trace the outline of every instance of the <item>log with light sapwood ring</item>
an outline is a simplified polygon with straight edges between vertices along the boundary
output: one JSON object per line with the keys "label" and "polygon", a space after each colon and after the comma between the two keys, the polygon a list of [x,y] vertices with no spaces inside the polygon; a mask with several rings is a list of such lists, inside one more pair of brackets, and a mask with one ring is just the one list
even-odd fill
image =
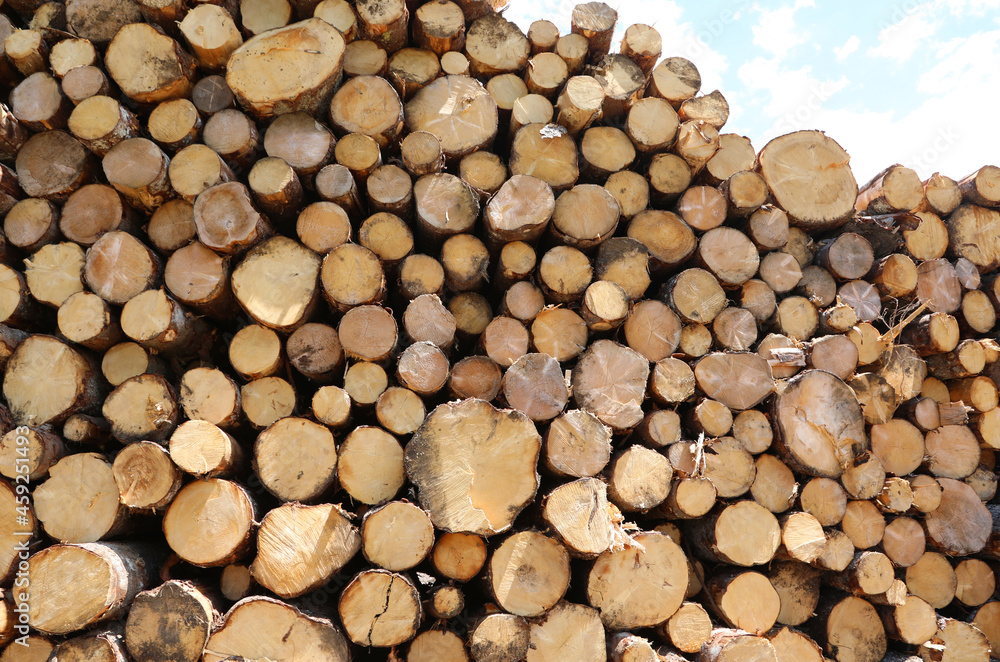
{"label": "log with light sapwood ring", "polygon": [[482,538],[473,534],[445,533],[439,537],[432,551],[431,561],[437,571],[447,578],[462,582],[468,581],[477,575],[487,560],[487,547]]}
{"label": "log with light sapwood ring", "polygon": [[432,51],[440,57],[450,51],[459,51],[463,50],[465,38],[465,25],[466,19],[459,6],[447,0],[440,0],[420,6],[414,14],[413,27],[414,44]]}
{"label": "log with light sapwood ring", "polygon": [[802,373],[790,381],[790,387],[777,397],[774,404],[774,417],[779,448],[789,462],[798,469],[814,476],[838,477],[853,464],[853,460],[867,445],[863,419],[854,394],[846,384],[829,372],[812,370]]}
{"label": "log with light sapwood ring", "polygon": [[[206,662],[223,662],[234,658],[285,659],[296,662],[304,662],[308,659],[322,659],[334,662],[348,662],[350,655],[348,644],[342,632],[327,619],[306,615],[294,607],[270,597],[250,596],[236,603],[225,616],[222,623],[209,639],[203,657]],[[285,636],[292,632],[298,636]]]}
{"label": "log with light sapwood ring", "polygon": [[674,109],[664,100],[653,97],[648,97],[638,101],[632,106],[626,119],[625,130],[639,152],[645,154],[654,154],[669,149],[673,144],[676,137],[679,124]]}
{"label": "log with light sapwood ring", "polygon": [[681,103],[678,113],[679,118],[683,121],[703,121],[717,129],[721,129],[728,119],[729,113],[729,104],[719,90],[710,93],[688,99]]}
{"label": "log with light sapwood ring", "polygon": [[579,407],[594,414],[604,423],[619,431],[631,429],[641,422],[643,414],[640,406],[649,376],[649,365],[645,357],[630,349],[608,340],[599,340],[589,346],[580,358],[572,375],[573,399]]}
{"label": "log with light sapwood ring", "polygon": [[409,640],[417,634],[422,617],[422,609],[418,591],[409,578],[404,575],[378,569],[370,569],[363,571],[353,578],[343,591],[338,603],[338,611],[348,637],[357,644],[369,647],[391,647]]}
{"label": "log with light sapwood ring", "polygon": [[987,517],[989,512],[975,494],[971,487],[962,482],[948,478],[938,478],[942,490],[940,506],[927,515],[926,524],[929,541],[936,547],[950,554],[966,555],[976,553],[984,548],[991,537],[988,532],[992,529],[991,518]]}
{"label": "log with light sapwood ring", "polygon": [[[886,651],[886,639],[884,627],[874,607],[868,602],[861,598],[850,596],[839,601],[822,604],[818,610],[820,632],[825,635],[825,650],[840,662],[851,660],[858,662],[876,662],[882,659]],[[853,653],[838,653],[849,650]]]}
{"label": "log with light sapwood ring", "polygon": [[524,71],[530,54],[530,44],[520,28],[499,14],[490,13],[473,21],[467,31],[465,52],[469,60],[472,75],[478,77],[487,77],[507,73]]}
{"label": "log with light sapwood ring", "polygon": [[525,174],[535,176],[549,184],[556,191],[561,191],[571,188],[580,177],[580,168],[576,143],[563,127],[555,124],[531,123],[518,130],[512,142],[509,166],[512,174]]}
{"label": "log with light sapwood ring", "polygon": [[256,506],[245,488],[235,483],[219,479],[197,480],[185,486],[177,495],[164,516],[163,529],[167,542],[171,549],[187,562],[202,567],[224,566],[243,557],[254,539]]}
{"label": "log with light sapwood ring", "polygon": [[168,170],[171,186],[181,198],[188,202],[193,203],[201,192],[215,185],[235,180],[236,176],[220,156],[207,146],[200,144],[193,144],[179,150],[170,163]]}
{"label": "log with light sapwood ring", "polygon": [[569,399],[569,395],[564,376],[557,361],[546,354],[526,354],[514,362],[506,371],[502,385],[502,390],[505,400],[511,407],[524,413],[535,422],[549,421],[563,411]]}
{"label": "log with light sapwood ring", "polygon": [[93,65],[76,66],[64,75],[61,86],[64,94],[75,104],[95,95],[107,95],[111,90],[111,85],[107,76],[101,68]]}
{"label": "log with light sapwood ring", "polygon": [[440,140],[434,135],[424,131],[420,131],[409,134],[401,143],[401,158],[408,172],[417,177],[442,171],[445,165],[444,153],[441,149]]}
{"label": "log with light sapwood ring", "polygon": [[711,510],[715,503],[718,495],[714,484],[709,478],[697,477],[688,477],[686,478],[675,478],[671,487],[670,493],[665,501],[657,508],[657,512],[661,512],[675,519],[693,519],[703,517]]}
{"label": "log with light sapwood ring", "polygon": [[[291,239],[279,236],[262,242],[249,251],[233,272],[232,279],[233,292],[238,302],[254,320],[263,325],[284,332],[293,330],[306,321],[318,304],[319,296],[318,279],[321,265],[319,257],[312,251]],[[281,288],[275,288],[274,283],[282,283]]]}
{"label": "log with light sapwood ring", "polygon": [[161,259],[150,249],[129,233],[114,230],[103,235],[88,249],[85,267],[83,276],[88,287],[103,299],[112,304],[123,305],[140,293],[158,284],[160,275]]}
{"label": "log with light sapwood ring", "polygon": [[[541,444],[541,440],[532,422],[521,412],[498,410],[484,401],[467,400],[456,403],[441,405],[430,414],[406,446],[405,465],[407,475],[417,487],[421,505],[429,512],[436,527],[449,531],[488,534],[501,532],[509,528],[515,515],[534,498],[539,479],[535,468]],[[503,490],[491,488],[499,480],[506,486]],[[468,494],[468,499],[454,499],[453,494]],[[459,471],[458,461],[471,468]]]}
{"label": "log with light sapwood ring", "polygon": [[695,393],[695,379],[693,371],[688,364],[677,358],[669,356],[659,360],[654,366],[649,386],[649,391],[652,398],[662,405],[669,405],[683,402],[693,397]]}
{"label": "log with light sapwood ring", "polygon": [[57,320],[60,332],[69,340],[96,351],[103,351],[118,343],[122,338],[122,330],[106,302],[91,292],[78,292],[65,300],[59,309]]}
{"label": "log with light sapwood ring", "polygon": [[102,409],[103,416],[111,424],[111,431],[115,438],[124,443],[146,440],[161,442],[166,440],[178,422],[180,411],[173,386],[162,375],[152,374],[139,374],[124,381],[105,399]]}
{"label": "log with light sapwood ring", "polygon": [[749,659],[772,660],[779,659],[773,645],[764,637],[751,635],[740,629],[714,629],[709,639],[705,643],[696,659],[699,662],[736,662]]}
{"label": "log with light sapwood ring", "polygon": [[344,361],[343,350],[336,331],[333,327],[317,323],[307,323],[298,328],[289,338],[286,344],[286,350],[290,362],[295,369],[317,383],[330,383],[338,371],[342,370]]}
{"label": "log with light sapwood ring", "polygon": [[698,602],[684,602],[678,610],[666,623],[659,626],[658,631],[680,651],[691,653],[698,652],[701,648],[702,644],[708,641],[712,633],[712,623],[706,610]]}
{"label": "log with light sapwood ring", "polygon": [[259,120],[291,112],[303,111],[316,116],[330,97],[340,77],[345,44],[343,37],[332,25],[318,18],[311,18],[258,35],[246,42],[232,54],[227,63],[226,81],[240,105]]}
{"label": "log with light sapwood ring", "polygon": [[542,516],[573,556],[584,558],[593,558],[611,548],[617,539],[612,512],[607,499],[607,486],[601,480],[594,478],[582,478],[556,488],[543,498]]}
{"label": "log with light sapwood ring", "polygon": [[157,443],[146,441],[140,441],[130,444],[122,449],[115,458],[112,468],[122,503],[129,508],[141,509],[164,510],[174,498],[182,486],[184,475],[171,459],[167,450]]}
{"label": "log with light sapwood ring", "polygon": [[448,386],[448,391],[452,396],[460,399],[475,398],[489,401],[495,398],[501,388],[502,373],[500,367],[488,357],[482,356],[472,356],[458,361],[452,368]]}
{"label": "log with light sapwood ring", "polygon": [[620,286],[630,302],[634,302],[642,298],[652,281],[649,273],[650,267],[648,250],[641,242],[628,237],[612,237],[600,245],[595,262],[595,277],[599,280],[605,280]]}
{"label": "log with light sapwood ring", "polygon": [[759,156],[760,170],[776,201],[788,214],[792,221],[803,228],[819,230],[837,227],[847,221],[852,214],[857,196],[857,186],[849,166],[849,156],[834,140],[817,131],[799,131],[773,140],[764,147]]}
{"label": "log with light sapwood ring", "polygon": [[258,213],[252,204],[246,186],[237,182],[215,185],[199,194],[195,202],[194,211],[194,220],[199,240],[207,247],[215,251],[228,255],[241,253],[271,235],[272,230],[266,219]]}
{"label": "log with light sapwood ring", "polygon": [[742,219],[753,215],[766,204],[769,192],[762,176],[755,172],[747,170],[743,170],[735,173],[721,184],[720,190],[724,195],[728,204],[728,216],[732,219]]}
{"label": "log with light sapwood ring", "polygon": [[694,549],[707,559],[746,567],[767,563],[773,558],[781,543],[781,529],[774,515],[753,501],[742,501],[728,506],[720,505],[708,516],[691,522],[690,534],[698,544]]}
{"label": "log with light sapwood ring", "polygon": [[534,531],[522,531],[512,535],[497,547],[487,566],[487,576],[490,590],[498,602],[507,612],[526,617],[540,616],[554,606],[563,596],[569,585],[570,577],[569,555],[565,547],[554,539]]}
{"label": "log with light sapwood ring", "polygon": [[876,175],[859,193],[856,208],[871,215],[890,214],[897,212],[906,212],[918,207],[924,196],[923,186],[915,171],[897,164],[889,167]]}
{"label": "log with light sapwood ring", "polygon": [[569,411],[559,416],[551,422],[545,435],[545,446],[543,452],[544,467],[550,472],[558,476],[569,477],[591,477],[597,475],[609,463],[611,450],[611,430],[592,413],[577,409]]}
{"label": "log with light sapwood ring", "polygon": [[[84,246],[91,246],[105,233],[111,231],[134,231],[134,214],[114,189],[106,185],[94,184],[84,186],[72,194],[62,209],[58,227],[67,238]],[[22,209],[35,215],[42,211],[38,206],[38,200],[30,199],[24,201],[9,213],[5,223],[11,223]],[[152,242],[155,233],[150,231],[149,235]],[[13,232],[7,231],[10,240]]]}
{"label": "log with light sapwood ring", "polygon": [[456,586],[442,585],[431,590],[429,598],[424,600],[424,608],[428,614],[437,619],[447,620],[456,617],[465,610],[465,600],[463,590]]}
{"label": "log with light sapwood ring", "polygon": [[235,439],[214,424],[203,420],[188,420],[179,426],[170,437],[169,445],[171,458],[178,467],[186,472],[201,478],[226,477],[233,474],[240,466],[244,458],[244,451]]}
{"label": "log with light sapwood ring", "polygon": [[555,246],[543,255],[538,265],[537,274],[540,287],[545,294],[548,301],[555,303],[568,303],[579,300],[592,280],[593,268],[588,258],[583,252],[568,246]]}
{"label": "log with light sapwood ring", "polygon": [[[426,559],[431,552],[434,545],[434,535],[433,526],[427,513],[415,505],[405,501],[395,501],[370,511],[365,515],[361,528],[362,552],[366,560],[379,567],[392,571],[402,571],[411,569]],[[408,545],[399,545],[400,540],[406,540]]]}
{"label": "log with light sapwood ring", "polygon": [[152,211],[174,196],[175,192],[170,184],[169,169],[170,158],[154,143],[146,138],[137,137],[125,139],[113,145],[104,157],[102,167],[107,180],[125,199],[134,208],[145,211]]}
{"label": "log with light sapwood ring", "polygon": [[128,511],[121,502],[110,462],[98,453],[77,453],[63,458],[49,469],[49,478],[34,490],[33,501],[36,515],[49,536],[61,542],[76,543],[88,543],[119,534],[127,522]]}
{"label": "log with light sapwood ring", "polygon": [[123,332],[130,338],[146,348],[176,356],[190,356],[206,351],[212,340],[212,333],[202,319],[194,316],[160,289],[144,291],[128,301],[122,309],[121,323]]}
{"label": "log with light sapwood ring", "polygon": [[724,572],[714,576],[708,581],[706,589],[713,598],[709,606],[714,605],[714,610],[727,624],[749,632],[766,632],[774,625],[780,612],[780,598],[766,577],[756,572],[746,572],[733,570]]}
{"label": "log with light sapwood ring", "polygon": [[474,292],[482,289],[488,280],[489,260],[489,252],[485,244],[478,238],[471,234],[464,233],[451,236],[443,243],[440,258],[445,275],[445,284],[448,290],[455,292]]}
{"label": "log with light sapwood ring", "polygon": [[[589,603],[600,611],[602,620],[606,628],[613,630],[655,626],[665,621],[681,606],[687,586],[687,561],[679,546],[665,534],[656,532],[644,532],[633,537],[637,546],[605,552],[596,559],[588,577],[587,594]],[[637,601],[635,596],[644,596],[648,598]]]}
{"label": "log with light sapwood ring", "polygon": [[285,599],[297,597],[317,588],[326,582],[356,555],[361,545],[361,537],[358,530],[339,506],[331,504],[322,504],[311,506],[288,502],[272,510],[262,519],[257,536],[257,555],[249,569],[254,580],[264,587]]}
{"label": "log with light sapwood ring", "polygon": [[419,232],[430,242],[436,243],[456,234],[468,232],[472,229],[479,214],[479,204],[478,197],[464,181],[447,173],[437,173],[424,176],[417,180],[413,188]]}
{"label": "log with light sapwood ring", "polygon": [[354,133],[370,136],[383,149],[397,142],[404,124],[404,108],[396,92],[386,80],[377,76],[359,76],[351,79],[338,89],[334,95],[330,105],[330,123],[338,135]]}
{"label": "log with light sapwood ring", "polygon": [[165,374],[165,367],[162,361],[148,350],[133,342],[122,342],[106,351],[101,363],[101,370],[105,377],[112,386],[118,386],[127,379],[146,373],[155,374]]}
{"label": "log with light sapwood ring", "polygon": [[[33,589],[27,596],[27,612],[35,629],[42,633],[60,635],[78,631],[99,623],[119,619],[125,615],[137,594],[148,586],[154,578],[156,557],[148,548],[126,543],[86,543],[82,544],[57,544],[40,551],[28,560],[27,578]],[[72,584],[80,600],[68,605],[51,597],[58,594]]]}
{"label": "log with light sapwood ring", "polygon": [[346,243],[334,249],[323,259],[320,274],[323,294],[332,308],[341,312],[346,312],[355,307],[380,303],[385,295],[386,282],[382,267],[376,255],[366,248],[352,243]]}
{"label": "log with light sapwood ring", "polygon": [[457,323],[453,315],[444,305],[436,294],[422,294],[411,301],[407,306],[403,316],[403,326],[410,341],[414,343],[426,342],[435,345],[443,350],[450,350],[454,341],[457,328]]}
{"label": "log with light sapwood ring", "polygon": [[772,392],[774,387],[770,367],[764,359],[752,353],[714,353],[706,356],[697,363],[694,370],[698,385],[706,395],[733,409],[742,410],[750,409],[758,404]]}
{"label": "log with light sapwood ring", "polygon": [[[698,120],[681,123],[673,150],[679,159],[690,168],[691,174],[698,174],[718,150],[720,142],[718,131],[711,125],[706,122]],[[717,190],[713,189],[716,197],[724,202],[725,198]]]}
{"label": "log with light sapwood ring", "polygon": [[135,115],[113,98],[102,95],[95,95],[80,102],[69,116],[68,125],[70,132],[98,157],[103,157],[117,143],[129,138],[134,138],[140,135],[139,122]]}
{"label": "log with light sapwood ring", "polygon": [[723,288],[731,289],[742,285],[757,273],[760,260],[756,249],[747,237],[734,228],[722,227],[709,230],[700,239],[696,255],[699,262],[718,279]]}
{"label": "log with light sapwood ring", "polygon": [[235,313],[238,307],[232,291],[230,272],[230,258],[218,254],[196,240],[172,253],[164,269],[164,285],[182,304],[210,317],[227,318]]}
{"label": "log with light sapwood ring", "polygon": [[401,385],[424,397],[429,397],[441,390],[447,382],[449,371],[449,366],[446,355],[439,347],[430,342],[420,341],[411,345],[399,355],[397,371],[397,379]]}
{"label": "log with light sapwood ring", "polygon": [[157,25],[164,31],[176,36],[177,30],[177,24],[187,9],[185,5],[177,0],[139,0],[136,4],[142,16],[148,23]]}
{"label": "log with light sapwood ring", "polygon": [[406,104],[405,115],[406,127],[412,131],[427,131],[438,137],[443,151],[449,159],[465,156],[488,145],[496,135],[498,123],[497,103],[481,83],[470,77],[453,75],[443,77],[425,86]]}
{"label": "log with light sapwood ring", "polygon": [[973,204],[965,204],[956,209],[948,218],[947,224],[949,239],[949,245],[954,253],[971,261],[983,273],[995,270],[1000,264],[1000,248],[993,234],[987,229],[1000,220],[1000,212]]}
{"label": "log with light sapwood ring", "polygon": [[571,135],[575,136],[586,129],[601,117],[602,110],[605,94],[599,83],[591,76],[573,76],[566,83],[556,102],[557,112],[556,122],[567,129]]}
{"label": "log with light sapwood ring", "polygon": [[48,62],[50,50],[40,31],[31,29],[13,31],[4,41],[4,49],[10,61],[23,76],[29,77],[35,73],[45,72],[48,67]]}
{"label": "log with light sapwood ring", "polygon": [[506,181],[497,193],[487,203],[483,217],[486,228],[493,245],[498,247],[510,242],[519,241],[532,242],[538,239],[546,229],[555,207],[555,199],[551,189],[544,181],[528,175],[515,175]]}
{"label": "log with light sapwood ring", "polygon": [[241,111],[227,107],[212,115],[205,123],[202,134],[203,142],[219,154],[235,170],[242,173],[249,170],[255,160],[261,142],[259,132],[254,121]]}
{"label": "log with light sapwood ring", "polygon": [[37,426],[64,420],[73,413],[95,410],[103,394],[99,381],[100,371],[78,352],[54,337],[35,334],[23,340],[7,361],[3,384],[4,398],[16,423]]}
{"label": "log with light sapwood ring", "polygon": [[385,309],[379,306],[366,305],[353,308],[345,313],[338,327],[338,332],[346,357],[366,361],[383,361],[389,358],[396,346],[398,339],[398,328],[394,317]]}
{"label": "log with light sapwood ring", "polygon": [[544,19],[540,19],[532,22],[526,34],[531,45],[531,50],[532,56],[541,52],[553,52],[559,37],[559,31],[555,24],[550,21]]}
{"label": "log with light sapwood ring", "polygon": [[[597,183],[606,181],[613,173],[628,170],[636,158],[636,150],[629,136],[619,129],[609,126],[593,126],[585,131],[580,141],[580,158],[581,176],[584,181]],[[546,113],[541,119],[546,122],[550,114]]]}
{"label": "log with light sapwood ring", "polygon": [[243,44],[243,39],[232,17],[223,7],[213,4],[203,4],[192,8],[181,20],[178,27],[203,68],[209,71],[222,71],[235,50]]}
{"label": "log with light sapwood ring", "polygon": [[[85,269],[85,259],[80,246],[70,242],[62,242],[44,246],[25,260],[24,282],[27,286],[27,292],[21,290],[21,295],[30,294],[38,303],[57,308],[62,306],[69,297],[82,291],[81,271]],[[24,324],[24,320],[18,320],[22,314],[30,318],[31,305],[23,308],[18,304],[10,321],[14,323]],[[28,302],[21,298],[22,305]],[[13,286],[15,281],[11,280],[9,285]],[[10,292],[12,300],[15,292]]]}
{"label": "log with light sapwood ring", "polygon": [[[253,449],[253,466],[264,488],[281,500],[307,502],[315,499],[323,494],[334,485],[337,477],[336,468],[338,456],[332,433],[324,426],[302,418],[289,417],[280,419],[271,425],[258,436]],[[297,439],[294,447],[289,445],[289,439]]]}
{"label": "log with light sapwood ring", "polygon": [[663,299],[683,320],[694,323],[705,324],[712,322],[728,303],[723,289],[713,274],[706,270],[698,268],[691,268],[683,271],[665,283],[661,288]]}
{"label": "log with light sapwood ring", "polygon": [[117,32],[109,45],[105,58],[108,71],[124,94],[135,102],[148,104],[188,96],[194,84],[196,63],[193,57],[184,51],[176,41],[143,22],[127,25]]}
{"label": "log with light sapwood ring", "polygon": [[661,504],[668,497],[673,470],[669,461],[663,454],[639,445],[634,445],[618,453],[608,465],[607,474],[609,485],[609,499],[618,507],[626,512],[646,511]]}
{"label": "log with light sapwood ring", "polygon": [[587,251],[599,245],[614,233],[620,217],[620,209],[616,200],[604,187],[588,184],[576,186],[560,194],[555,203],[550,230],[554,238],[561,243],[583,251]]}

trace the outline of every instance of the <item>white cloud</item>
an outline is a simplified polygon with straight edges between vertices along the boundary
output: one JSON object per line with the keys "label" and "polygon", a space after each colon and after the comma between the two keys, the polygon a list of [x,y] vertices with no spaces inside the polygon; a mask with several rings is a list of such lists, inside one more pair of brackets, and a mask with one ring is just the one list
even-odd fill
{"label": "white cloud", "polygon": [[752,28],[754,45],[782,59],[791,49],[798,45],[805,43],[810,37],[809,33],[796,25],[795,14],[798,10],[807,7],[814,7],[814,0],[796,0],[795,4],[771,10],[757,8],[761,16],[758,21]]}
{"label": "white cloud", "polygon": [[877,46],[869,48],[867,52],[869,56],[886,58],[894,60],[898,65],[908,61],[923,43],[935,34],[940,26],[940,22],[932,20],[925,13],[929,15],[930,11],[924,12],[925,6],[921,6],[898,21],[883,28],[879,33]]}
{"label": "white cloud", "polygon": [[935,0],[935,8],[946,9],[953,15],[958,16],[967,16],[965,15],[980,16],[984,15],[989,11],[994,11],[1000,9],[1000,0]]}
{"label": "white cloud", "polygon": [[833,49],[837,60],[842,61],[855,52],[860,47],[860,40],[857,35],[853,35],[840,47],[836,47]]}
{"label": "white cloud", "polygon": [[809,66],[792,69],[783,67],[777,58],[758,57],[742,65],[737,72],[740,79],[748,91],[763,94],[768,100],[762,109],[766,115],[775,119],[765,138],[804,128],[813,128],[813,118],[819,110],[825,107],[832,98],[850,83],[845,76],[834,79],[817,77]]}
{"label": "white cloud", "polygon": [[930,95],[952,94],[957,100],[970,91],[985,88],[999,89],[1000,85],[1000,30],[976,33],[966,37],[958,38],[939,44],[935,58],[936,64],[920,76],[917,87],[920,92]]}
{"label": "white cloud", "polygon": [[959,180],[985,164],[999,164],[1000,132],[988,130],[992,110],[1000,105],[1000,29],[976,34],[940,44],[935,57],[937,64],[919,77],[918,90],[926,96],[922,102],[903,113],[875,110],[858,105],[834,109],[822,108],[812,117],[814,128],[822,128],[851,154],[853,169],[860,183],[865,181],[887,165],[898,162],[915,169],[923,179],[938,171]]}

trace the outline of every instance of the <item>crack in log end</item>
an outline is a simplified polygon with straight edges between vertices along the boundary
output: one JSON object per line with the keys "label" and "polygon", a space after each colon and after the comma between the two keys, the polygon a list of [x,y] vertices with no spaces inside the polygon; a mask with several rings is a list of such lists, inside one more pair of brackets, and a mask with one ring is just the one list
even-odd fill
{"label": "crack in log end", "polygon": [[376,627],[377,627],[379,618],[389,611],[390,605],[390,600],[392,593],[393,584],[396,580],[395,576],[390,576],[389,582],[385,589],[384,602],[381,611],[373,615],[371,625],[369,629],[366,641],[368,646],[372,646],[372,635]]}

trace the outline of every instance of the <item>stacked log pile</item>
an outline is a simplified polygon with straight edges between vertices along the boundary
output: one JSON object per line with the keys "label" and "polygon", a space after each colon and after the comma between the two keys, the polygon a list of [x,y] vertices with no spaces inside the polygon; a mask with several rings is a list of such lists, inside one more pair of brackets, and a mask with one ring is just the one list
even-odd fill
{"label": "stacked log pile", "polygon": [[540,19],[525,33],[499,13],[503,0],[67,0],[7,0],[0,15],[0,83],[8,93],[0,110],[0,365],[3,375],[0,427],[0,661],[330,660],[655,662],[983,660],[1000,655],[1000,610],[994,568],[1000,554],[995,450],[1000,449],[1000,347],[993,334],[1000,301],[1000,169],[988,166],[958,181],[893,165],[859,189],[844,149],[819,131],[802,131],[774,139],[758,151],[746,137],[723,132],[730,109],[720,92],[703,93],[696,65],[663,51],[656,29],[633,24],[612,53],[617,13],[599,1],[575,7],[571,35]]}

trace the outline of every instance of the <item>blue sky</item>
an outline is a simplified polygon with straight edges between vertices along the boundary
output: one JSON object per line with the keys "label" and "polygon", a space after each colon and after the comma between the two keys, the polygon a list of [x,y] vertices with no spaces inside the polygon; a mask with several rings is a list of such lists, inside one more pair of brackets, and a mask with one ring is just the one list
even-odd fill
{"label": "blue sky", "polygon": [[[720,89],[732,107],[729,123],[722,130],[748,136],[759,151],[771,138],[799,129],[821,129],[840,143],[852,157],[851,166],[860,185],[886,166],[897,162],[915,168],[923,179],[938,171],[958,180],[986,164],[1000,165],[1000,0],[806,0],[703,2],[680,0],[605,0],[619,12],[616,48],[624,29],[635,22],[655,26],[663,37],[663,56],[687,56],[701,71],[704,92]],[[568,33],[574,0],[513,0],[505,15],[526,30],[533,19],[546,18]]]}

